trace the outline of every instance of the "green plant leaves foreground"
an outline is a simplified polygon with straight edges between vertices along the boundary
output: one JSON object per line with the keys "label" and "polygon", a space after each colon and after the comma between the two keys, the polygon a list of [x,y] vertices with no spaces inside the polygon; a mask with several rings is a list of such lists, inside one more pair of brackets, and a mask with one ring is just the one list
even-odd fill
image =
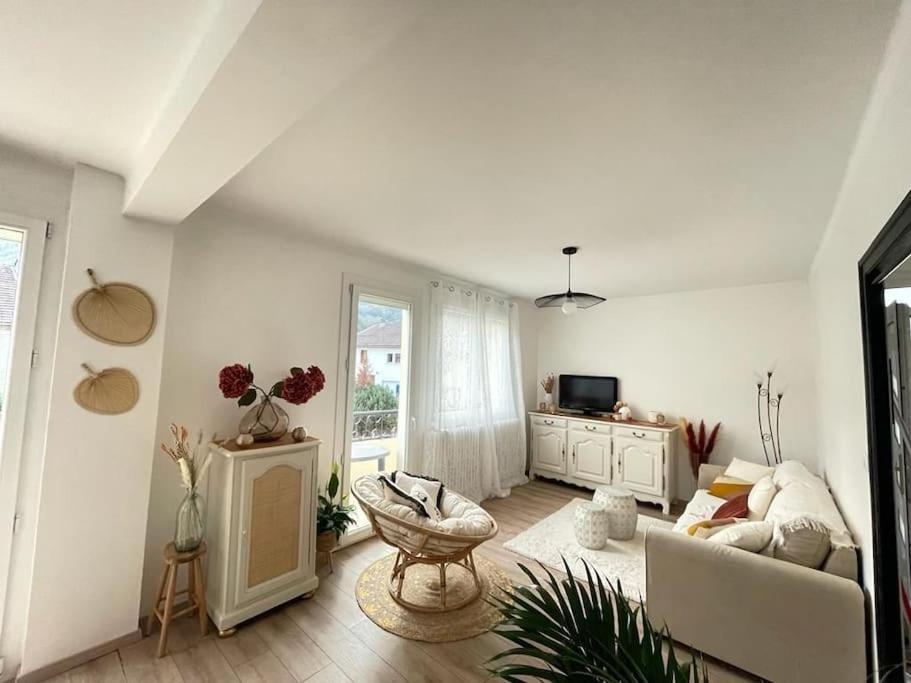
{"label": "green plant leaves foreground", "polygon": [[[493,630],[516,645],[490,659],[491,672],[508,681],[523,681],[533,677],[547,681],[578,683],[592,681],[627,683],[708,683],[705,671],[695,660],[685,663],[678,662],[668,629],[656,631],[648,621],[644,608],[625,596],[620,585],[605,584],[600,575],[583,560],[587,582],[576,579],[564,557],[567,579],[557,579],[551,571],[541,565],[548,579],[542,581],[523,564],[518,565],[530,580],[531,585],[513,586],[507,590],[506,597],[491,595],[489,599],[503,615],[504,620]],[[662,648],[666,639],[667,657]]]}

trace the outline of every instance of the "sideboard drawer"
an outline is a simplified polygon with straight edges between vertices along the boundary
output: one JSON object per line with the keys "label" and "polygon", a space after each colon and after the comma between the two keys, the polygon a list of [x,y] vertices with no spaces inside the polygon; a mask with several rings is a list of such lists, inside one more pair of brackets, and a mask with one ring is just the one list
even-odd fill
{"label": "sideboard drawer", "polygon": [[620,426],[614,425],[614,436],[631,438],[648,441],[664,441],[666,431],[660,430],[656,430],[645,428],[639,428],[628,426]]}
{"label": "sideboard drawer", "polygon": [[531,421],[533,425],[561,428],[566,428],[567,424],[567,420],[565,418],[540,415],[531,415]]}
{"label": "sideboard drawer", "polygon": [[571,429],[583,432],[607,435],[611,433],[612,429],[611,424],[599,423],[577,420],[570,420],[569,425]]}

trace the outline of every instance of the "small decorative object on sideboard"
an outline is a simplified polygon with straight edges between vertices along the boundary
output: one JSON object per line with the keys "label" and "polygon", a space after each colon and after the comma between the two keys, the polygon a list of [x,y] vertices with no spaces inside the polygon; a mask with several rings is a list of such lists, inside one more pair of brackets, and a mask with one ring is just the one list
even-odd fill
{"label": "small decorative object on sideboard", "polygon": [[545,409],[549,411],[554,411],[553,392],[555,381],[555,377],[552,373],[548,373],[541,381],[540,383],[545,393]]}
{"label": "small decorative object on sideboard", "polygon": [[295,405],[305,404],[325,387],[325,376],[318,366],[310,366],[306,371],[299,367],[291,367],[289,376],[277,382],[267,391],[254,383],[254,375],[250,365],[235,364],[224,367],[219,374],[219,387],[225,398],[237,398],[239,407],[253,404],[261,394],[261,401],[245,414],[241,420],[238,431],[242,434],[250,434],[256,442],[276,441],[287,433],[290,421],[287,412],[274,401],[279,398]]}
{"label": "small decorative object on sideboard", "polygon": [[338,462],[333,462],[330,478],[324,491],[318,492],[316,551],[327,554],[330,572],[334,571],[332,555],[338,544],[340,537],[356,520],[351,516],[354,511],[354,506],[347,504],[347,494],[341,496],[338,502],[334,501],[338,494],[340,483]]}
{"label": "small decorative object on sideboard", "polygon": [[[782,459],[780,439],[780,405],[783,398],[784,390],[779,390],[777,394],[773,394],[771,383],[774,371],[770,370],[766,372],[765,382],[761,379],[757,380],[757,412],[759,431],[766,460],[769,466],[782,463]],[[762,418],[765,417],[765,424]]]}
{"label": "small decorative object on sideboard", "polygon": [[657,411],[648,411],[648,422],[655,424],[664,424],[666,421],[666,417],[663,412]]}
{"label": "small decorative object on sideboard", "polygon": [[242,433],[237,436],[235,440],[236,444],[241,447],[248,447],[254,443],[254,438],[251,434],[247,433]]}
{"label": "small decorative object on sideboard", "polygon": [[298,426],[293,429],[291,433],[293,440],[298,443],[303,442],[307,438],[309,434],[307,429],[301,426]]}
{"label": "small decorative object on sideboard", "polygon": [[628,421],[632,419],[632,413],[627,401],[618,401],[613,405],[613,410],[615,415],[615,419],[622,421]]}
{"label": "small decorative object on sideboard", "polygon": [[700,420],[698,435],[691,422],[681,416],[679,423],[689,450],[691,470],[694,477],[698,479],[698,473],[700,465],[708,463],[716,442],[721,423],[717,423],[707,437],[706,429],[704,421]]}
{"label": "small decorative object on sideboard", "polygon": [[200,430],[196,444],[191,448],[188,441],[188,430],[184,427],[171,424],[170,431],[173,441],[173,445],[162,443],[161,448],[179,468],[182,484],[186,490],[186,494],[178,508],[175,529],[174,546],[178,553],[190,552],[199,547],[205,536],[205,509],[204,500],[197,490],[199,484],[207,472],[211,458],[209,451],[203,458],[200,453],[203,438]]}

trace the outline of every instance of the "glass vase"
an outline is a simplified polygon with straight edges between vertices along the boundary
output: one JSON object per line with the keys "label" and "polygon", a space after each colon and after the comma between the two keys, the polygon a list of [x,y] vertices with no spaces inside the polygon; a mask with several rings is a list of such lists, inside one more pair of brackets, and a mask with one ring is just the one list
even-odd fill
{"label": "glass vase", "polygon": [[279,439],[287,433],[290,424],[289,417],[285,410],[269,397],[264,397],[261,402],[251,408],[242,418],[239,427],[239,433],[244,434],[251,434],[256,442],[267,442]]}
{"label": "glass vase", "polygon": [[196,550],[205,538],[205,505],[203,497],[194,489],[189,491],[182,501],[177,512],[174,542],[175,547],[178,552],[187,552]]}

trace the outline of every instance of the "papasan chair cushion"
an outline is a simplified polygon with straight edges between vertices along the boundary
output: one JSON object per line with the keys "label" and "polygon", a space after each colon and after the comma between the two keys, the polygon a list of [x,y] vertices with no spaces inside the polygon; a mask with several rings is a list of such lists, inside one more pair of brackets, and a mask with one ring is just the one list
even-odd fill
{"label": "papasan chair cushion", "polygon": [[490,515],[480,506],[464,497],[445,488],[440,507],[442,519],[438,522],[420,514],[411,507],[390,501],[385,499],[383,485],[378,475],[370,474],[359,478],[354,485],[356,496],[365,503],[381,511],[396,517],[405,522],[441,532],[462,536],[487,536],[493,528],[494,522]]}

